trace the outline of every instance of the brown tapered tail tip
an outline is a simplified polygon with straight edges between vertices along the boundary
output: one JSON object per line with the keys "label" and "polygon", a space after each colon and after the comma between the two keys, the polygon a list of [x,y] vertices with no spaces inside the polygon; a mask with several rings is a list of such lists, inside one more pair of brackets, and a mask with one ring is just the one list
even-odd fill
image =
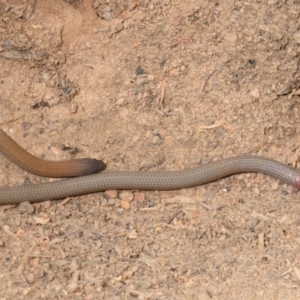
{"label": "brown tapered tail tip", "polygon": [[105,164],[102,160],[93,159],[89,158],[84,158],[86,159],[78,159],[78,161],[81,161],[82,165],[81,163],[82,168],[83,169],[79,170],[78,175],[74,175],[77,176],[82,176],[97,173],[105,169],[106,165]]}
{"label": "brown tapered tail tip", "polygon": [[84,158],[82,159],[74,159],[62,161],[43,161],[39,168],[43,171],[38,170],[38,171],[30,169],[30,172],[41,176],[51,177],[56,178],[71,177],[75,177],[88,175],[96,173],[101,171],[105,169],[105,163],[101,160],[94,159],[88,158]]}

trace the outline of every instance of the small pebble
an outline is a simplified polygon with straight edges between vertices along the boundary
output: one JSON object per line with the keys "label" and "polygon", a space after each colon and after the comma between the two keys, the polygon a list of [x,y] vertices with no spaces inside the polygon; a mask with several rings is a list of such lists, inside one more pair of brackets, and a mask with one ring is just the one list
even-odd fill
{"label": "small pebble", "polygon": [[250,95],[251,96],[256,99],[259,99],[260,95],[259,91],[256,87],[255,89],[251,90]]}
{"label": "small pebble", "polygon": [[78,110],[78,104],[74,102],[73,101],[69,107],[69,110],[71,114],[76,114]]}
{"label": "small pebble", "polygon": [[113,199],[117,198],[117,190],[106,190],[104,194],[105,198],[109,199]]}
{"label": "small pebble", "polygon": [[113,206],[115,205],[115,199],[109,199],[108,201],[108,205]]}
{"label": "small pebble", "polygon": [[130,202],[129,202],[125,200],[121,200],[120,203],[121,207],[126,210],[129,210],[131,206]]}
{"label": "small pebble", "polygon": [[35,282],[35,278],[33,273],[30,273],[25,276],[27,281],[29,284],[33,284]]}
{"label": "small pebble", "polygon": [[34,211],[35,210],[32,204],[28,202],[23,202],[18,205],[17,209],[20,214],[32,214]]}
{"label": "small pebble", "polygon": [[134,201],[139,202],[144,202],[145,200],[145,194],[141,192],[135,192],[134,195]]}
{"label": "small pebble", "polygon": [[125,99],[126,98],[121,98],[116,101],[116,105],[120,106],[124,103]]}
{"label": "small pebble", "polygon": [[133,201],[133,196],[132,192],[126,191],[124,191],[119,194],[120,199],[126,201],[130,202]]}
{"label": "small pebble", "polygon": [[121,15],[123,18],[123,19],[127,20],[125,19],[130,19],[132,17],[132,13],[130,11],[126,10],[122,12]]}

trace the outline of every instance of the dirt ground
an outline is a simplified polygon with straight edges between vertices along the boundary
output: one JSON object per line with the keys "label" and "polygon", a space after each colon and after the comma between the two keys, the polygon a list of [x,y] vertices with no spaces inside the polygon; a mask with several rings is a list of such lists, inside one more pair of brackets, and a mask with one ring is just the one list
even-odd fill
{"label": "dirt ground", "polygon": [[[108,170],[170,170],[181,169],[243,153],[263,155],[296,166],[300,152],[299,102],[300,86],[299,52],[300,36],[300,2],[296,0],[219,1],[213,0],[130,0],[36,1],[0,0],[0,127],[28,150],[37,156],[55,160],[84,157],[102,158],[106,161]],[[109,191],[56,201],[0,207],[0,265],[1,299],[260,299],[300,299],[300,204],[298,192],[273,178],[259,174],[241,174],[199,187],[172,192]],[[52,180],[29,174],[0,156],[0,186],[17,185],[27,182],[36,183]]]}

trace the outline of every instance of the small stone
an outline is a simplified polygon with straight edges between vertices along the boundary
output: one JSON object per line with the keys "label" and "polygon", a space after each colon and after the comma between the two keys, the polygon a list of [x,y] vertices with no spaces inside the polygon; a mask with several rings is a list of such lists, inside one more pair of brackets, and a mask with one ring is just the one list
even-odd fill
{"label": "small stone", "polygon": [[130,202],[133,201],[133,196],[132,192],[126,191],[124,191],[119,194],[120,199],[126,201]]}
{"label": "small stone", "polygon": [[253,88],[255,89],[251,90],[250,95],[251,96],[256,99],[259,99],[260,95],[259,90],[257,88]]}
{"label": "small stone", "polygon": [[108,205],[113,206],[114,206],[116,201],[114,200],[116,199],[109,199],[108,201]]}
{"label": "small stone", "polygon": [[43,224],[43,225],[48,223],[49,221],[50,223],[50,217],[47,213],[43,212],[40,212],[42,213],[38,213],[40,214],[38,215],[33,216],[34,221],[35,219],[36,224]]}
{"label": "small stone", "polygon": [[34,211],[35,210],[32,204],[26,201],[27,202],[23,202],[18,205],[17,209],[20,214],[32,214]]}
{"label": "small stone", "polygon": [[159,226],[155,228],[155,233],[159,233],[162,232],[163,228]]}
{"label": "small stone", "polygon": [[138,234],[135,229],[133,229],[129,231],[127,235],[128,238],[131,239],[136,239],[138,235]]}
{"label": "small stone", "polygon": [[120,203],[121,207],[126,210],[129,210],[131,206],[130,202],[129,202],[125,200],[121,200]]}
{"label": "small stone", "polygon": [[35,278],[33,273],[30,273],[25,276],[27,281],[29,284],[33,284],[35,282]]}
{"label": "small stone", "polygon": [[69,107],[70,113],[72,114],[76,114],[78,110],[78,104],[74,102],[73,101]]}
{"label": "small stone", "polygon": [[141,192],[135,192],[134,195],[134,201],[139,202],[144,202],[145,200],[145,194]]}
{"label": "small stone", "polygon": [[122,12],[121,15],[123,18],[124,19],[126,20],[131,18],[132,17],[132,13],[130,11],[126,10]]}
{"label": "small stone", "polygon": [[120,106],[124,103],[125,99],[123,98],[121,98],[116,101],[116,105]]}
{"label": "small stone", "polygon": [[117,190],[106,190],[104,194],[105,198],[109,199],[113,199],[117,198]]}
{"label": "small stone", "polygon": [[45,208],[47,209],[50,208],[52,202],[50,201],[44,201],[46,202],[42,202],[40,205]]}
{"label": "small stone", "polygon": [[124,29],[126,29],[130,27],[131,23],[130,21],[126,20],[125,20],[123,24],[124,25]]}
{"label": "small stone", "polygon": [[25,231],[21,228],[19,228],[16,233],[19,238],[24,237],[26,235]]}
{"label": "small stone", "polygon": [[27,295],[31,292],[31,288],[29,287],[27,288],[25,288],[22,292],[22,293],[25,297]]}
{"label": "small stone", "polygon": [[168,135],[168,134],[167,130],[166,130],[162,128],[157,128],[153,130],[153,134],[156,135],[157,135],[163,138],[164,137]]}
{"label": "small stone", "polygon": [[277,181],[274,181],[271,186],[271,189],[274,190],[274,191],[279,189],[279,185]]}

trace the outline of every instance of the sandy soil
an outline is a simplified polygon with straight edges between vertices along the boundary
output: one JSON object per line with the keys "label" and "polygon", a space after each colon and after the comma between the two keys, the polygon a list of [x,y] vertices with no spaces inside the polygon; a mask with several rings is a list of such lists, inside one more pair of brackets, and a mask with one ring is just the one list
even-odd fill
{"label": "sandy soil", "polygon": [[[105,159],[108,170],[169,170],[180,169],[243,153],[260,154],[296,166],[299,155],[299,95],[300,91],[299,52],[299,1],[285,0],[246,1],[186,0],[136,0],[32,1],[0,0],[0,127],[36,156],[57,160],[78,157],[92,157]],[[1,299],[291,299],[300,299],[300,273],[300,210],[299,193],[274,179],[258,174],[241,174],[199,187],[172,192],[110,191],[57,201],[0,207],[0,265]],[[27,173],[0,157],[0,186],[50,181]]]}

